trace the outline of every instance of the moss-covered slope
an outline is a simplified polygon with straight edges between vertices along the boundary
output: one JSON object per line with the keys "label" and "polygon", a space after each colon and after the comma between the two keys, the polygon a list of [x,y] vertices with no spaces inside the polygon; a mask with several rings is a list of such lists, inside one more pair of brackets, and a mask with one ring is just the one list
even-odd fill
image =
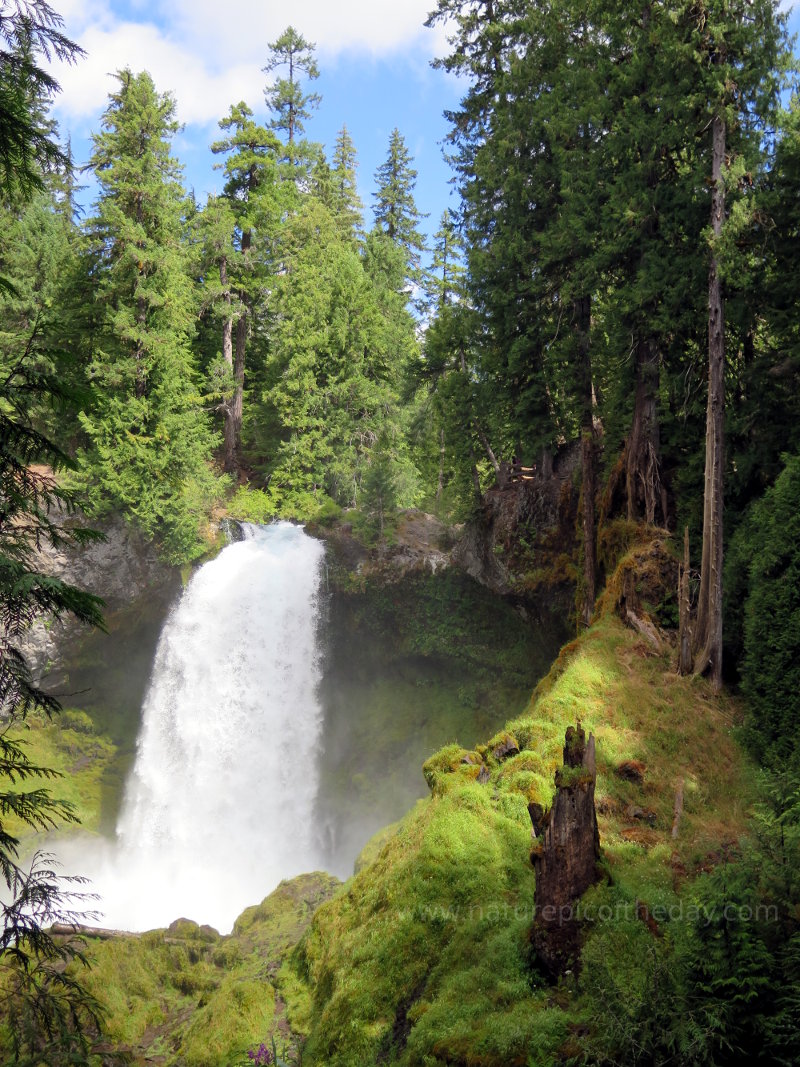
{"label": "moss-covered slope", "polygon": [[[246,1053],[275,1038],[276,1047],[294,1060],[297,1050],[278,976],[285,954],[301,938],[316,908],[338,891],[338,880],[318,871],[283,883],[260,904],[244,911],[227,937],[182,918],[167,929],[128,935],[87,937],[87,954],[93,965],[81,977],[107,1011],[107,1040],[115,1050],[126,1054],[133,1067],[156,1064],[166,1067],[224,1067],[251,1062]],[[304,999],[295,995],[295,1012]]]}
{"label": "moss-covered slope", "polygon": [[[527,944],[534,905],[529,802],[548,803],[566,726],[578,718],[596,734],[598,746],[598,810],[607,877],[585,902],[587,950],[646,956],[648,942],[663,935],[641,918],[677,905],[692,876],[741,834],[751,793],[751,772],[730,735],[736,709],[712,695],[705,682],[675,676],[668,652],[657,654],[609,612],[578,640],[567,646],[538,690],[527,712],[474,754],[450,745],[429,760],[425,769],[433,794],[404,820],[379,853],[333,902],[321,907],[291,961],[295,994],[310,998],[303,1064],[360,1065],[376,1063],[494,1065],[554,1063],[567,1056],[581,1019],[580,989],[555,992],[539,977]],[[674,797],[681,781],[686,804],[676,840],[672,836]]]}

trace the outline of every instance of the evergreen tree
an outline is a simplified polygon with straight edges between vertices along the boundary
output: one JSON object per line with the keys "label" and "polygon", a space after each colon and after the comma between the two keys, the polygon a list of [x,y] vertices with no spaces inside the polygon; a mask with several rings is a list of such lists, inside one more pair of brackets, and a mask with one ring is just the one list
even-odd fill
{"label": "evergreen tree", "polygon": [[234,375],[234,335],[237,324],[243,313],[243,307],[233,288],[237,254],[234,244],[236,221],[230,202],[224,197],[209,196],[206,207],[196,220],[201,250],[202,295],[204,316],[214,325],[216,336],[221,329],[222,347],[207,369],[209,393],[224,421],[224,467],[226,472],[235,473],[237,469],[237,456],[241,433],[241,411],[243,384],[243,375],[238,381]]}
{"label": "evergreen tree", "polygon": [[287,502],[303,494],[327,494],[341,504],[357,505],[372,450],[396,410],[399,375],[414,333],[404,329],[396,311],[407,315],[393,286],[399,282],[399,265],[390,244],[387,258],[377,254],[364,260],[342,234],[335,217],[317,199],[309,198],[287,224],[281,256],[286,268],[276,283],[274,323],[270,335],[270,357],[259,422],[272,428],[272,460],[269,467],[269,490]]}
{"label": "evergreen tree", "polygon": [[195,304],[181,241],[183,198],[178,166],[170,152],[170,139],[177,129],[174,99],[157,93],[149,74],[118,73],[118,83],[102,121],[103,131],[95,137],[91,162],[101,191],[96,214],[88,226],[96,257],[97,296],[104,314],[94,346],[90,375],[100,394],[96,410],[84,413],[81,422],[91,445],[82,458],[82,481],[94,513],[118,506],[134,519],[147,537],[159,536],[169,559],[187,559],[203,550],[197,534],[204,503],[213,486],[206,461],[213,441],[199,397],[189,341],[194,330]]}
{"label": "evergreen tree", "polygon": [[332,206],[341,226],[344,237],[357,244],[363,236],[363,204],[358,194],[357,183],[357,156],[355,147],[346,126],[343,126],[336,139],[332,161],[331,178],[333,189]]}
{"label": "evergreen tree", "polygon": [[44,114],[46,103],[59,89],[57,81],[47,68],[53,60],[71,65],[84,55],[83,49],[62,33],[63,19],[43,0],[26,0],[4,5],[0,13],[0,186],[5,200],[19,196],[24,199],[41,186],[43,171],[64,166],[68,161]]}
{"label": "evergreen tree", "polygon": [[458,300],[463,290],[465,268],[463,264],[464,243],[457,227],[453,212],[449,210],[442,213],[439,227],[434,237],[432,261],[428,279],[428,305],[438,311]]}
{"label": "evergreen tree", "polygon": [[314,56],[315,44],[307,41],[290,25],[269,47],[271,54],[267,63],[262,70],[268,74],[281,68],[287,68],[287,76],[277,78],[273,86],[265,90],[265,98],[268,109],[276,115],[270,124],[272,129],[285,132],[292,156],[295,143],[305,131],[304,123],[319,104],[321,99],[317,93],[304,93],[300,79],[302,74],[311,82],[320,76]]}
{"label": "evergreen tree", "polygon": [[57,547],[83,543],[94,535],[78,528],[67,530],[56,520],[55,511],[74,511],[74,500],[60,483],[60,474],[71,465],[69,458],[40,431],[46,409],[67,399],[67,383],[59,378],[52,348],[41,338],[53,336],[55,277],[64,263],[65,231],[48,195],[42,194],[26,209],[22,198],[44,187],[45,170],[64,159],[51,123],[42,121],[41,91],[58,92],[58,84],[38,66],[41,55],[71,60],[81,51],[58,31],[61,21],[46,5],[37,1],[0,12],[0,200],[15,207],[4,215],[0,262],[15,278],[3,278],[0,395],[0,718],[0,877],[4,884],[0,938],[0,1045],[5,1063],[89,1063],[101,1019],[98,1003],[83,986],[73,964],[87,962],[80,939],[55,937],[49,930],[54,922],[80,922],[86,899],[77,879],[63,879],[45,854],[37,852],[27,866],[20,863],[20,841],[13,823],[37,832],[76,820],[71,806],[53,797],[46,783],[59,775],[34,763],[15,733],[33,710],[51,716],[59,710],[58,702],[35,685],[19,645],[35,619],[69,615],[91,625],[100,625],[99,600],[37,570],[36,550],[43,542]]}
{"label": "evergreen tree", "polygon": [[[279,183],[279,142],[272,132],[254,121],[252,110],[242,102],[231,107],[229,114],[219,124],[228,135],[212,144],[212,152],[228,156],[223,165],[226,178],[224,191],[235,225],[233,240],[239,254],[231,259],[226,250],[224,270],[233,285],[237,302],[236,313],[229,317],[223,313],[223,359],[232,372],[232,387],[223,399],[222,409],[225,420],[225,467],[230,474],[238,471],[243,418],[247,344],[264,279],[271,263],[270,244],[274,239],[277,222],[297,194],[292,183]],[[233,362],[228,361],[227,323],[235,318]],[[222,258],[218,258],[217,269],[223,270]]]}
{"label": "evergreen tree", "polygon": [[425,247],[425,240],[418,227],[422,216],[417,209],[414,198],[417,172],[412,166],[412,158],[399,131],[396,127],[391,133],[386,161],[376,169],[375,178],[377,187],[374,195],[374,214],[376,227],[403,250],[406,262],[405,274],[408,285],[418,285],[422,282],[421,253]]}

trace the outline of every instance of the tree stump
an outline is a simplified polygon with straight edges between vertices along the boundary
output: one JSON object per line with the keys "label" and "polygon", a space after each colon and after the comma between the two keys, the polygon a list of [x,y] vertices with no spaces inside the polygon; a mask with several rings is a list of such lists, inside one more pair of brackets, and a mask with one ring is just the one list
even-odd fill
{"label": "tree stump", "polygon": [[599,834],[594,802],[596,775],[595,740],[591,733],[587,739],[579,721],[576,728],[570,726],[566,732],[562,768],[556,771],[556,797],[541,826],[542,832],[531,853],[535,874],[535,916],[531,940],[539,962],[550,977],[557,978],[575,963],[579,952],[580,923],[575,904],[585,891],[599,880],[597,864],[600,855]]}

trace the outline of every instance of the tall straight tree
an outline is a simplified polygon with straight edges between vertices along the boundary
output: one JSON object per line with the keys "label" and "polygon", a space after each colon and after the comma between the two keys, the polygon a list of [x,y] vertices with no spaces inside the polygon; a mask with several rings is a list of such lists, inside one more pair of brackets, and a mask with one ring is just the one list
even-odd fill
{"label": "tall straight tree", "polygon": [[737,268],[737,242],[743,226],[749,225],[747,199],[753,175],[760,168],[766,148],[764,130],[775,129],[782,75],[789,59],[785,17],[773,0],[711,0],[693,9],[693,43],[701,78],[708,148],[706,158],[711,181],[708,272],[708,378],[701,575],[694,639],[694,673],[709,672],[715,689],[722,685],[723,625],[723,545],[725,382],[726,355],[724,285],[727,275],[734,282]]}
{"label": "tall straight tree", "polygon": [[235,473],[237,469],[237,455],[241,432],[243,376],[243,361],[240,361],[239,376],[235,377],[233,340],[235,327],[244,311],[234,291],[233,274],[238,253],[234,245],[236,222],[232,206],[227,197],[209,197],[206,207],[198,218],[199,239],[202,247],[203,299],[204,310],[210,312],[213,322],[221,327],[222,345],[221,362],[214,361],[210,369],[210,389],[224,420],[224,468],[227,473]]}
{"label": "tall straight tree", "polygon": [[[224,268],[227,280],[229,272],[234,279],[238,308],[235,318],[235,337],[233,343],[232,386],[222,406],[225,421],[225,465],[228,472],[234,474],[238,472],[244,399],[247,342],[260,287],[260,280],[266,267],[265,257],[257,254],[252,244],[257,227],[269,231],[270,210],[281,199],[291,196],[289,185],[280,194],[277,188],[280,144],[272,131],[255,122],[252,110],[243,102],[239,102],[219,124],[228,135],[211,145],[213,153],[227,156],[223,165],[226,178],[224,192],[235,221],[234,245],[239,249],[234,261],[230,261],[226,254]],[[233,316],[223,315],[223,356],[228,359],[228,322],[233,323]],[[219,269],[224,269],[220,258]]]}
{"label": "tall straight tree", "polygon": [[179,166],[169,151],[171,139],[178,128],[173,97],[159,94],[147,72],[136,75],[127,69],[116,74],[118,85],[102,118],[102,132],[95,136],[91,162],[100,190],[95,216],[87,226],[94,253],[97,296],[103,314],[89,369],[92,380],[98,387],[98,405],[80,418],[91,447],[83,458],[82,477],[94,511],[120,507],[135,519],[146,535],[159,537],[169,558],[187,559],[203,549],[197,537],[203,494],[211,491],[211,478],[206,463],[213,441],[199,398],[190,344],[195,318],[194,294],[186,266],[182,234],[183,193]]}
{"label": "tall straight tree", "polygon": [[396,128],[391,132],[387,158],[377,169],[375,174],[376,188],[374,195],[374,215],[377,228],[403,251],[406,261],[406,277],[409,284],[417,285],[423,280],[420,265],[421,254],[425,247],[425,240],[419,229],[420,220],[424,217],[418,210],[414,198],[417,172],[412,165],[413,161],[400,131]]}
{"label": "tall straight tree", "polygon": [[321,97],[315,93],[304,93],[300,79],[303,74],[310,82],[319,78],[319,72],[314,56],[315,44],[308,41],[289,25],[276,41],[269,44],[270,58],[262,70],[268,74],[282,68],[286,68],[286,76],[277,78],[274,84],[265,90],[265,99],[268,109],[275,114],[270,128],[285,132],[289,146],[293,146],[304,131],[304,123],[319,104]]}
{"label": "tall straight tree", "polygon": [[345,237],[357,244],[363,236],[363,204],[358,194],[357,181],[357,153],[347,127],[343,126],[337,135],[333,153],[331,174],[332,182],[332,205]]}

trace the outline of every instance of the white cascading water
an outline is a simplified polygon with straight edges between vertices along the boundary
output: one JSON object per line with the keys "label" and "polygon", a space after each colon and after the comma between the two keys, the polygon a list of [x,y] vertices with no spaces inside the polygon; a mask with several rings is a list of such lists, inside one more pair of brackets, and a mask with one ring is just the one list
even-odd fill
{"label": "white cascading water", "polygon": [[245,540],[227,547],[193,576],[162,630],[145,704],[136,758],[118,823],[116,847],[92,876],[104,925],[131,930],[153,929],[183,915],[227,932],[242,909],[261,900],[281,880],[318,867],[313,811],[317,785],[317,752],[322,723],[317,691],[320,673],[317,627],[323,545],[287,522],[264,527],[245,526]]}

